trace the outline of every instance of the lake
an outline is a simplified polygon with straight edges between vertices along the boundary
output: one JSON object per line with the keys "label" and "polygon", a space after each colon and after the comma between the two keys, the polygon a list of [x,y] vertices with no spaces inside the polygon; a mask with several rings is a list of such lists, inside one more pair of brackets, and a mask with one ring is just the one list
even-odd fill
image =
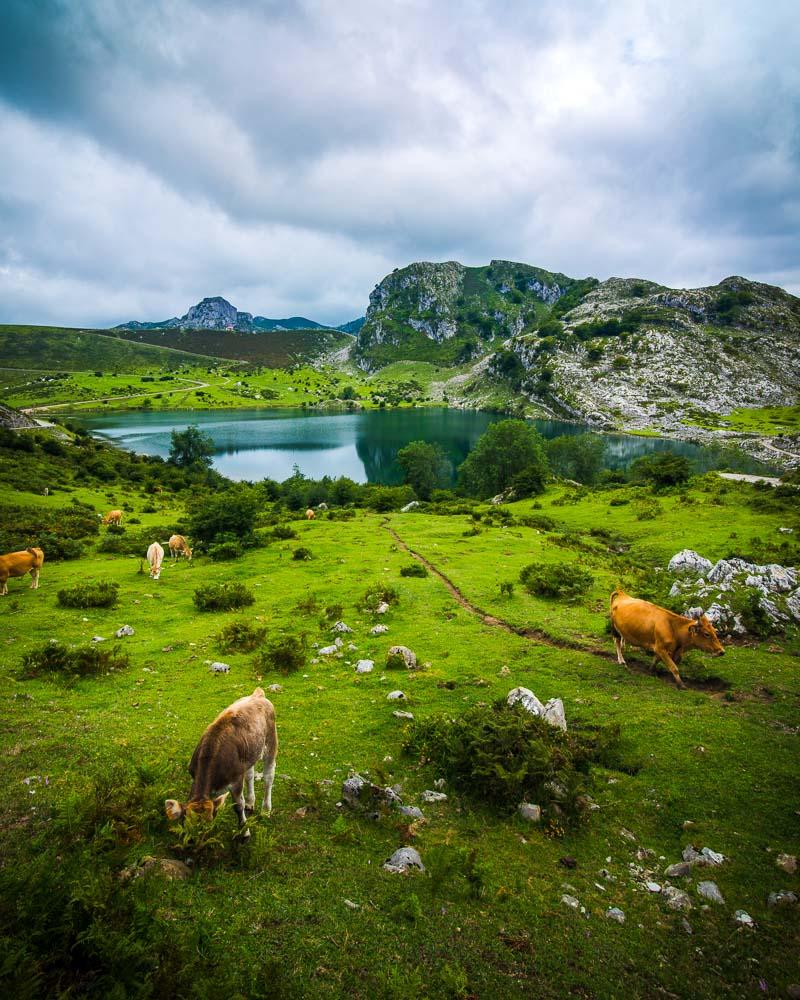
{"label": "lake", "polygon": [[[412,440],[439,441],[455,466],[461,463],[489,424],[505,416],[469,410],[430,408],[416,409],[373,410],[354,413],[338,413],[277,409],[147,412],[126,412],[72,418],[94,434],[126,449],[143,454],[168,457],[171,430],[183,430],[192,423],[211,436],[215,445],[214,468],[234,480],[287,479],[296,464],[308,478],[347,476],[358,482],[400,483],[402,476],[396,460],[397,451]],[[698,472],[722,467],[741,472],[770,474],[770,468],[742,454],[673,440],[605,433],[607,466],[623,469],[639,456],[668,449],[690,458]],[[588,427],[554,420],[531,421],[545,438],[585,432]]]}

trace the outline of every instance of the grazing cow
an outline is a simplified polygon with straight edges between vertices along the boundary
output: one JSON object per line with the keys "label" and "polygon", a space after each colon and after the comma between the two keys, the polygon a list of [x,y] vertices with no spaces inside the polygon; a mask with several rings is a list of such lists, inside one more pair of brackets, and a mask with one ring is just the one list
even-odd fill
{"label": "grazing cow", "polygon": [[192,557],[192,550],[189,546],[185,537],[174,533],[169,539],[168,545],[171,557],[174,561],[181,555],[191,561]]}
{"label": "grazing cow", "polygon": [[148,547],[147,554],[147,558],[150,569],[150,578],[154,580],[158,580],[160,576],[161,567],[164,555],[164,549],[158,542],[154,542]]}
{"label": "grazing cow", "polygon": [[310,521],[311,520],[315,519],[315,513],[313,509],[307,508],[305,515],[306,519]]}
{"label": "grazing cow", "polygon": [[676,614],[646,601],[634,598],[616,589],[611,595],[610,604],[611,623],[619,665],[625,665],[622,651],[626,642],[654,653],[654,667],[660,660],[669,669],[679,687],[685,687],[678,671],[677,666],[686,652],[696,648],[716,656],[724,655],[725,651],[712,624],[704,615],[697,620]]}
{"label": "grazing cow", "polygon": [[29,548],[29,549],[0,556],[0,597],[8,594],[7,582],[10,577],[20,577],[30,572],[32,580],[30,589],[38,589],[40,570],[44,560],[43,550],[39,548]]}
{"label": "grazing cow", "polygon": [[[278,742],[273,704],[266,698],[262,688],[257,687],[251,695],[238,700],[228,707],[209,725],[196,748],[190,762],[189,771],[193,780],[189,799],[186,805],[172,799],[164,800],[167,819],[174,822],[182,821],[189,812],[211,818],[223,804],[230,789],[240,826],[244,826],[246,814],[252,814],[255,806],[254,767],[260,757],[263,761],[264,795],[261,809],[270,815],[272,808],[271,793],[274,779]],[[249,838],[249,831],[245,831],[244,837]]]}
{"label": "grazing cow", "polygon": [[102,524],[108,525],[113,524],[120,526],[123,513],[121,510],[111,510],[106,516],[102,518]]}
{"label": "grazing cow", "polygon": [[43,494],[45,497],[49,496],[49,488],[47,487],[46,486],[43,490]]}

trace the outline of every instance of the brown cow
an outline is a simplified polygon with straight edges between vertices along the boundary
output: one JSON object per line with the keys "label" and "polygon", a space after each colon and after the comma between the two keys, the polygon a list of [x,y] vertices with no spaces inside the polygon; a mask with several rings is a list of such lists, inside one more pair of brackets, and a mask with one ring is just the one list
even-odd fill
{"label": "brown cow", "polygon": [[192,557],[192,550],[189,546],[185,537],[174,533],[169,539],[168,544],[171,557],[173,560],[182,555],[191,561]]}
{"label": "brown cow", "polygon": [[121,523],[123,512],[115,509],[111,511],[103,518],[101,523],[107,525],[111,524],[120,525]]}
{"label": "brown cow", "polygon": [[611,623],[619,665],[625,665],[622,651],[626,642],[654,653],[654,666],[660,661],[667,666],[679,687],[685,687],[677,668],[684,654],[691,649],[699,649],[717,656],[724,655],[725,651],[712,624],[704,615],[697,620],[679,615],[646,601],[634,598],[616,589],[611,595],[610,604]]}
{"label": "brown cow", "polygon": [[[185,805],[173,799],[165,800],[165,813],[172,822],[182,821],[188,812],[211,818],[223,804],[228,794],[227,787],[233,793],[234,807],[241,827],[245,824],[246,811],[252,814],[255,804],[254,781],[254,767],[259,758],[263,759],[264,796],[261,810],[272,813],[271,793],[274,779],[278,743],[274,708],[259,686],[251,695],[238,700],[228,707],[209,725],[194,752],[189,767],[193,781],[189,799]],[[244,837],[250,837],[249,830],[245,830]],[[214,792],[223,792],[214,798]]]}
{"label": "brown cow", "polygon": [[44,560],[44,554],[42,548],[29,548],[29,549],[0,556],[0,597],[8,594],[7,582],[10,577],[20,577],[30,572],[32,580],[30,589],[38,589],[40,570]]}
{"label": "brown cow", "polygon": [[315,513],[313,509],[309,508],[306,511],[305,516],[307,520],[311,520],[315,519]]}

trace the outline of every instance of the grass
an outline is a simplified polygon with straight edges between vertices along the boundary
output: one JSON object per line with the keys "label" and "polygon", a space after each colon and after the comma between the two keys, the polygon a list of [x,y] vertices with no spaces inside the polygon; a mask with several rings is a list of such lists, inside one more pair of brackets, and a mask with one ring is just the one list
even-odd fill
{"label": "grass", "polygon": [[[117,995],[147,988],[155,995],[384,997],[651,996],[711,997],[758,995],[760,979],[775,996],[797,979],[795,915],[765,906],[768,892],[797,885],[773,864],[777,852],[800,853],[796,822],[796,743],[800,717],[797,638],[736,644],[721,661],[690,655],[685,676],[700,680],[714,673],[730,686],[726,694],[675,688],[632,655],[630,670],[589,650],[614,648],[605,630],[607,593],[619,583],[636,586],[643,565],[662,565],[678,548],[691,547],[713,559],[778,536],[778,526],[800,526],[797,513],[752,509],[759,492],[745,483],[716,488],[711,477],[694,481],[687,497],[661,496],[655,520],[636,521],[637,487],[604,493],[553,487],[540,499],[507,505],[516,521],[481,523],[482,534],[464,538],[468,517],[357,512],[353,521],[290,521],[313,561],[292,561],[297,539],[275,540],[230,565],[199,558],[165,565],[158,583],[139,572],[139,559],[88,552],[80,561],[44,565],[38,591],[15,579],[0,604],[0,746],[7,790],[0,816],[0,909],[7,995]],[[591,793],[601,810],[561,840],[446,789],[448,801],[426,806],[418,797],[439,776],[401,751],[409,730],[385,695],[401,686],[418,721],[490,703],[520,684],[541,698],[563,697],[569,725],[620,724],[623,770],[598,769]],[[162,813],[163,799],[187,795],[189,758],[206,725],[233,699],[273,683],[280,741],[273,816],[253,818],[251,845],[236,844],[230,804],[202,844],[176,838]],[[641,887],[629,864],[662,869],[690,842],[722,851],[730,860],[712,873],[728,904],[702,911],[694,887],[690,937],[677,915]],[[341,657],[309,658],[300,671],[257,673],[252,652],[224,652],[224,626],[240,621],[326,646],[334,636],[320,609],[336,605],[350,628]],[[119,644],[131,661],[127,670],[71,682],[17,678],[23,656],[54,638],[80,647],[124,624],[136,630]],[[341,782],[351,769],[402,788],[404,802],[421,805],[428,823],[415,825],[392,813],[373,823],[338,807]],[[531,597],[520,585],[504,597],[497,586],[531,562],[586,567],[595,579],[587,594],[567,602]],[[76,488],[72,495],[105,510],[110,501],[140,518],[143,528],[179,521],[183,513],[168,494],[153,498],[117,486]],[[483,611],[586,648],[558,648],[493,627],[459,603],[436,575],[407,580],[408,555],[387,528],[425,557]],[[191,597],[200,585],[245,581],[257,599],[246,611],[196,614]],[[86,578],[118,583],[120,599],[115,609],[69,610],[57,605],[57,591]],[[390,645],[409,645],[425,670],[355,675],[353,664],[362,657],[383,664]],[[197,860],[189,880],[170,882],[157,872],[120,880],[148,857],[187,857]],[[381,863],[406,840],[419,850],[430,874],[405,878],[383,872]],[[358,607],[366,586],[394,587],[398,598],[379,620]],[[742,907],[758,922],[755,934],[736,929],[731,916]],[[517,523],[525,515],[548,515],[556,524],[549,532]],[[559,902],[570,891],[586,906],[586,918]],[[224,655],[230,674],[212,675],[205,662]],[[626,911],[624,928],[603,917],[610,905]],[[23,503],[58,505],[65,498],[28,495]],[[1,487],[0,506],[23,502],[9,487]],[[636,861],[637,846],[656,852],[651,862]],[[602,525],[622,551],[590,531]],[[369,635],[376,619],[390,626],[386,635]],[[614,495],[631,503],[610,507]]]}
{"label": "grass", "polygon": [[716,414],[705,411],[695,413],[691,422],[710,430],[726,430],[750,434],[767,435],[800,434],[800,403],[791,406],[745,407],[737,408],[724,415]]}

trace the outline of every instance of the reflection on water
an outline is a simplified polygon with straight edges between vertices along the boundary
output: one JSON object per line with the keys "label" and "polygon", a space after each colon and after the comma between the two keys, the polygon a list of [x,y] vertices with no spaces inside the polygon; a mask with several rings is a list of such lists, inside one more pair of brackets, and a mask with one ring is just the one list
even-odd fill
{"label": "reflection on water", "polygon": [[[501,415],[451,409],[415,409],[366,411],[361,413],[318,413],[263,409],[259,410],[173,411],[164,414],[132,412],[81,418],[79,422],[94,433],[134,452],[168,457],[171,432],[195,424],[212,437],[215,447],[214,468],[235,480],[287,479],[295,464],[310,478],[347,476],[358,482],[398,483],[402,476],[396,460],[397,451],[413,439],[439,442],[457,468],[491,422],[505,418]],[[626,468],[634,458],[656,451],[669,450],[689,457],[698,472],[723,467],[743,472],[770,473],[771,469],[741,454],[672,440],[602,434],[607,446],[606,463],[611,468]],[[533,421],[545,438],[588,431],[584,426],[557,421]]]}

